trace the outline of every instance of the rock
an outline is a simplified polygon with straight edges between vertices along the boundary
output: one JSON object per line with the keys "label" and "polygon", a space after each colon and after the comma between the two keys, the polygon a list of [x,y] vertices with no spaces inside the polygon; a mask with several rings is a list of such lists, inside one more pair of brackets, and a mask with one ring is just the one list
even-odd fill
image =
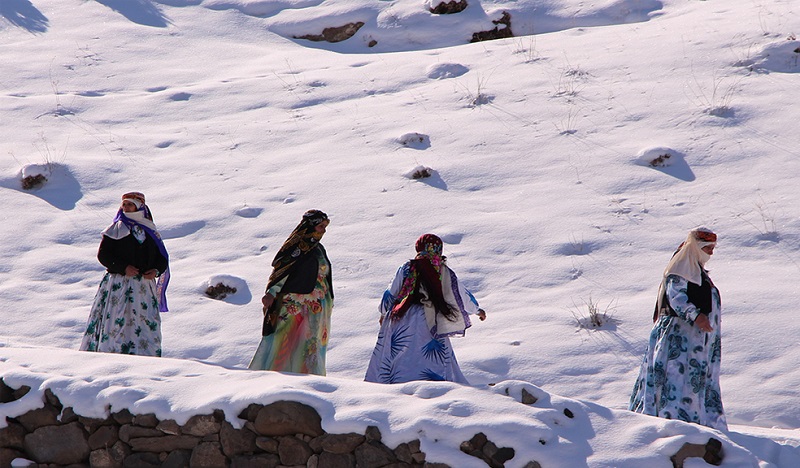
{"label": "rock", "polygon": [[42,186],[48,180],[45,176],[41,174],[35,174],[37,175],[28,176],[21,179],[22,188],[25,190],[31,190],[38,187]]}
{"label": "rock", "polygon": [[375,468],[382,467],[389,464],[397,462],[397,459],[392,451],[380,441],[368,441],[356,448],[355,453],[356,463],[359,468]]}
{"label": "rock", "polygon": [[154,414],[150,413],[150,414],[139,415],[135,415],[133,418],[132,424],[138,426],[149,428],[156,428],[159,423],[159,421]]}
{"label": "rock", "polygon": [[94,450],[90,453],[89,463],[92,468],[118,468],[123,467],[124,461],[131,453],[130,448],[125,444],[119,441],[112,446],[113,447]]}
{"label": "rock", "polygon": [[481,450],[481,451],[486,457],[491,458],[497,453],[498,449],[498,447],[492,442],[487,440],[487,441],[483,446]]}
{"label": "rock", "polygon": [[0,429],[0,447],[4,448],[20,450],[24,450],[24,438],[26,434],[25,428],[21,425],[12,421],[8,421],[8,425],[4,428]]}
{"label": "rock", "polygon": [[268,436],[282,436],[298,434],[304,434],[316,437],[324,433],[321,427],[321,419],[318,413],[311,407],[300,403],[287,401],[280,401],[261,408],[258,413],[254,425],[258,434]]}
{"label": "rock", "polygon": [[471,439],[462,443],[460,447],[461,451],[482,460],[492,468],[502,468],[505,462],[509,460],[515,456],[515,452],[513,448],[507,447],[499,448],[482,433],[478,433]]}
{"label": "rock", "polygon": [[413,459],[415,464],[421,464],[425,463],[426,456],[427,455],[421,452],[417,452],[419,453],[413,453],[412,456]]}
{"label": "rock", "polygon": [[88,437],[88,444],[91,450],[95,450],[112,447],[119,439],[119,429],[115,426],[102,426]]}
{"label": "rock", "polygon": [[141,452],[143,453],[134,453],[125,458],[123,465],[124,468],[159,468],[161,465],[161,460],[157,454],[153,453]]}
{"label": "rock", "polygon": [[[314,452],[324,451],[338,454],[351,453],[360,445],[365,441],[365,437],[366,436],[354,433],[347,434],[326,434],[314,439],[310,445]],[[319,445],[320,450],[318,451],[314,445]]]}
{"label": "rock", "polygon": [[712,465],[719,466],[722,462],[724,458],[722,443],[718,439],[710,438],[706,444],[698,444],[686,443],[681,447],[677,453],[670,458],[674,468],[683,468],[684,464],[686,458],[696,457],[701,458],[706,462]]}
{"label": "rock", "polygon": [[11,396],[12,400],[10,401],[15,401],[20,399],[26,395],[27,395],[31,388],[32,387],[26,386],[28,385],[24,385],[19,388],[14,390],[13,391]]}
{"label": "rock", "polygon": [[201,442],[198,438],[186,435],[178,436],[163,435],[159,437],[146,437],[130,439],[130,445],[134,452],[168,452],[179,449],[193,449]]}
{"label": "rock", "polygon": [[51,426],[59,424],[58,417],[61,410],[47,403],[46,402],[44,407],[32,410],[18,417],[17,420],[23,426],[27,432],[32,432],[39,428],[47,426]]}
{"label": "rock", "polygon": [[79,421],[79,415],[77,415],[72,407],[67,407],[62,410],[60,420],[62,424],[67,424],[72,422]]}
{"label": "rock", "polygon": [[475,451],[479,451],[483,449],[488,440],[485,434],[481,433],[476,434],[468,441],[463,442],[460,447],[460,450],[465,453],[471,453]]}
{"label": "rock", "polygon": [[430,8],[429,11],[434,14],[454,14],[463,11],[467,8],[468,4],[466,0],[461,0],[457,2],[455,0],[451,0],[449,3],[441,2],[434,7]]}
{"label": "rock", "polygon": [[14,401],[14,389],[7,385],[4,381],[2,377],[0,377],[0,403],[6,403]]}
{"label": "rock", "polygon": [[294,437],[283,437],[279,439],[278,454],[282,465],[305,465],[314,453],[307,443]]}
{"label": "rock", "polygon": [[413,463],[414,461],[412,457],[412,453],[407,443],[401,443],[394,449],[394,453],[397,459],[402,462],[407,463]]}
{"label": "rock", "polygon": [[111,418],[115,421],[121,426],[127,424],[133,424],[133,416],[128,409],[123,409],[119,411],[111,414]]}
{"label": "rock", "polygon": [[515,450],[510,447],[503,447],[498,449],[492,457],[491,456],[492,460],[500,466],[504,466],[505,462],[512,459],[515,455]]}
{"label": "rock", "polygon": [[243,410],[238,416],[240,419],[244,419],[251,422],[254,422],[261,408],[263,408],[263,405],[254,403],[251,403],[248,407]]}
{"label": "rock", "polygon": [[356,457],[351,454],[339,454],[328,452],[323,452],[319,455],[318,468],[356,468]]}
{"label": "rock", "polygon": [[38,463],[51,463],[63,465],[82,463],[89,457],[90,449],[87,442],[88,436],[79,423],[75,422],[62,426],[47,426],[39,428],[24,437],[24,451]]}
{"label": "rock", "polygon": [[[473,33],[473,36],[470,42],[474,43],[475,42],[513,37],[513,33],[511,29],[511,16],[508,12],[504,11],[500,19],[492,21],[493,24],[498,25],[494,29],[490,30]],[[499,25],[505,25],[505,28],[499,29]]]}
{"label": "rock", "polygon": [[538,400],[536,397],[523,388],[521,391],[521,401],[523,404],[530,405],[535,404]]}
{"label": "rock", "polygon": [[110,417],[105,419],[95,418],[87,418],[82,416],[78,416],[78,421],[90,434],[95,432],[98,428],[107,425],[115,423]]}
{"label": "rock", "polygon": [[280,464],[279,456],[272,454],[258,454],[256,455],[241,455],[232,458],[230,468],[277,468]]}
{"label": "rock", "polygon": [[255,443],[257,447],[269,453],[276,454],[278,453],[279,444],[277,440],[269,437],[256,437]]}
{"label": "rock", "polygon": [[9,448],[0,448],[0,467],[11,467],[12,460],[19,458],[26,458],[25,454],[21,451]]}
{"label": "rock", "polygon": [[204,442],[197,445],[192,452],[189,465],[194,468],[214,468],[227,466],[227,461],[225,455],[223,455],[220,445],[218,443],[210,442]]}
{"label": "rock", "polygon": [[121,426],[118,432],[119,438],[124,442],[129,443],[131,439],[138,438],[160,437],[164,435],[163,431],[153,428],[141,427],[128,424]]}
{"label": "rock", "polygon": [[161,468],[186,468],[190,466],[192,452],[188,450],[176,450],[169,453],[169,454],[161,464]]}
{"label": "rock", "polygon": [[420,453],[421,449],[420,448],[420,441],[418,438],[407,443],[409,449],[412,454],[416,453]]}
{"label": "rock", "polygon": [[217,283],[216,285],[210,286],[205,290],[205,295],[213,299],[217,299],[220,300],[226,298],[228,294],[235,294],[238,290],[234,287],[229,286],[222,283]]}
{"label": "rock", "polygon": [[170,419],[170,420],[161,421],[155,428],[165,434],[174,435],[181,435],[182,433],[180,426],[178,425],[176,421]]}
{"label": "rock", "polygon": [[326,41],[332,43],[340,42],[350,38],[366,23],[360,21],[353,23],[349,23],[342,26],[324,28],[322,34],[316,35],[294,36],[297,39],[304,39],[316,42]]}
{"label": "rock", "polygon": [[192,416],[182,428],[181,430],[183,434],[191,435],[199,437],[204,437],[210,434],[218,433],[220,429],[220,424],[213,415],[195,415],[197,416]]}
{"label": "rock", "polygon": [[60,413],[63,408],[63,406],[60,401],[58,397],[53,393],[51,389],[47,388],[44,393],[44,396],[46,403],[56,408]]}
{"label": "rock", "polygon": [[540,464],[539,463],[535,461],[530,461],[532,462],[528,462],[523,468],[542,468]]}
{"label": "rock", "polygon": [[219,436],[220,441],[223,452],[229,457],[246,453],[254,453],[257,449],[256,441],[257,435],[247,429],[235,429],[228,421],[222,421]]}
{"label": "rock", "polygon": [[382,439],[382,434],[377,426],[368,426],[365,432],[366,441],[376,441],[380,442]]}

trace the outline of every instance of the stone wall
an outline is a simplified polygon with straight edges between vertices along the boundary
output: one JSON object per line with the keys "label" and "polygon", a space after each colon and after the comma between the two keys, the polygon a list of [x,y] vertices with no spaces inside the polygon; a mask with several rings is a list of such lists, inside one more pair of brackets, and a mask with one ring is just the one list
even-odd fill
{"label": "stone wall", "polygon": [[[418,440],[403,443],[392,449],[381,442],[381,433],[376,426],[368,426],[364,434],[328,434],[321,428],[321,418],[314,408],[297,402],[281,401],[266,405],[252,403],[237,416],[244,422],[241,429],[234,428],[221,410],[193,416],[182,426],[173,420],[160,420],[153,414],[132,414],[126,409],[112,413],[105,419],[89,418],[75,413],[71,407],[65,407],[50,389],[46,389],[43,396],[44,406],[14,418],[7,418],[7,427],[0,429],[0,468],[10,467],[13,460],[18,458],[32,461],[34,467],[60,467],[135,468],[158,467],[170,468],[189,467],[236,468],[449,468],[448,464],[427,462]],[[484,461],[489,468],[500,468],[516,454],[512,447],[497,447],[481,432],[459,446],[461,451]],[[10,388],[0,376],[0,405],[19,400],[30,391],[30,387]],[[526,404],[535,403],[536,399],[523,389],[523,399]],[[532,460],[524,468],[542,468]]]}
{"label": "stone wall", "polygon": [[[124,410],[112,413],[105,419],[87,418],[62,405],[57,396],[47,389],[44,396],[44,406],[15,418],[7,418],[8,426],[0,430],[0,467],[8,467],[15,458],[22,458],[36,462],[37,467],[75,466],[108,467],[172,467],[291,468],[406,467],[444,468],[448,465],[426,462],[419,440],[403,443],[392,450],[381,442],[381,434],[377,427],[371,426],[362,434],[329,434],[322,429],[320,416],[313,408],[297,402],[281,401],[267,405],[251,404],[239,416],[244,422],[242,429],[236,429],[226,420],[222,411],[193,416],[183,426],[172,420],[160,420],[153,414],[136,415]],[[0,404],[17,400],[28,392],[29,388],[11,389],[0,380]]]}

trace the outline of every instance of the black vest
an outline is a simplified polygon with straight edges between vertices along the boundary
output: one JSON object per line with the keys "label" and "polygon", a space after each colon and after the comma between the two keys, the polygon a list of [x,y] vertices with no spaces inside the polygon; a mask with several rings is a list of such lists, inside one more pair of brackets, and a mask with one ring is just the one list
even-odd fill
{"label": "black vest", "polygon": [[[286,293],[309,294],[314,290],[320,267],[320,261],[316,253],[312,250],[300,257],[288,271],[286,280],[278,295],[270,308],[265,315],[262,327],[262,336],[267,336],[275,332],[276,317],[282,302],[282,295]],[[332,268],[329,268],[326,280],[332,299],[334,295],[332,280]],[[319,250],[321,255],[330,266],[330,263],[325,250],[321,243],[314,248]]]}
{"label": "black vest", "polygon": [[[688,301],[694,305],[699,313],[707,315],[712,311],[712,295],[711,291],[714,286],[713,283],[704,270],[701,269],[701,275],[702,281],[700,286],[688,280],[687,294]],[[667,314],[671,316],[678,316],[669,303],[665,287],[661,300],[662,308],[666,310]],[[654,320],[656,320],[659,314],[658,307],[658,303],[656,303],[656,309],[654,312]]]}

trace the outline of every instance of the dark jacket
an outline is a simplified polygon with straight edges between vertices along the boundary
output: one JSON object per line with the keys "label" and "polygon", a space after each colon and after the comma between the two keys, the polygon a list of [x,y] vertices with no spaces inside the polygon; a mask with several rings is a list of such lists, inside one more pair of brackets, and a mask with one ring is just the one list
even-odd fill
{"label": "dark jacket", "polygon": [[97,258],[104,267],[110,272],[124,275],[127,266],[131,265],[139,269],[142,274],[149,270],[154,269],[158,270],[160,276],[168,268],[168,261],[160,252],[155,242],[148,235],[142,245],[130,234],[118,240],[103,236],[98,252]]}
{"label": "dark jacket", "polygon": [[[267,336],[274,333],[274,329],[277,323],[277,315],[282,304],[282,296],[287,293],[308,294],[312,292],[315,288],[320,266],[319,259],[320,255],[330,265],[325,249],[320,243],[316,248],[310,251],[297,260],[293,266],[288,270],[286,281],[269,309],[265,315],[262,327],[262,336]],[[334,297],[331,268],[329,269],[326,278],[327,285],[332,298]]]}

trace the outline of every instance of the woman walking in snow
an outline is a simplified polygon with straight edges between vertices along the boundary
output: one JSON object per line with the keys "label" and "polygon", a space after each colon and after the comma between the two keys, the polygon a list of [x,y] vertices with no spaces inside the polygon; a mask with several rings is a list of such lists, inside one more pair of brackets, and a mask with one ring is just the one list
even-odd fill
{"label": "woman walking in snow", "polygon": [[705,265],[713,253],[717,238],[716,234],[705,228],[698,228],[690,232],[665,269],[654,314],[655,325],[651,332],[648,347],[631,397],[629,409],[639,413],[696,423],[721,430],[727,430],[719,384],[721,357],[721,302],[719,292],[709,277]]}
{"label": "woman walking in snow", "polygon": [[303,216],[301,221],[281,247],[272,263],[273,268],[262,300],[264,316],[261,341],[248,369],[254,370],[268,370],[321,375],[326,375],[325,361],[334,297],[330,262],[320,241],[329,223],[328,217],[323,211],[309,210]]}
{"label": "woman walking in snow", "polygon": [[418,380],[451,381],[469,384],[460,369],[448,337],[456,335],[463,336],[471,324],[468,314],[477,314],[482,321],[486,316],[472,295],[459,282],[454,272],[447,267],[441,239],[433,234],[425,234],[416,241],[417,256],[399,268],[391,285],[385,292],[379,308],[381,328],[365,377],[366,381],[381,383],[397,383]]}
{"label": "woman walking in snow", "polygon": [[160,312],[167,312],[165,291],[169,280],[168,254],[155,225],[144,195],[138,191],[123,194],[121,206],[110,226],[104,230],[97,258],[107,269],[94,300],[80,350],[153,356],[162,356]]}

